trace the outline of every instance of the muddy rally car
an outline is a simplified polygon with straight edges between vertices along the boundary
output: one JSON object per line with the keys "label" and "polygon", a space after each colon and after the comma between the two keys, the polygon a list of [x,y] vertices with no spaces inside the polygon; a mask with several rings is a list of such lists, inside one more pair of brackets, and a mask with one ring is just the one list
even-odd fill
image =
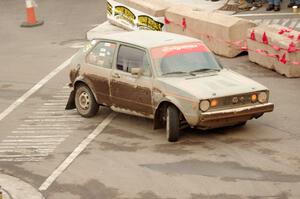
{"label": "muddy rally car", "polygon": [[77,108],[79,114],[85,117],[91,117],[97,114],[100,106],[106,106],[115,111],[154,119],[154,129],[166,128],[166,136],[168,141],[178,141],[181,126],[188,124],[191,128],[207,129],[245,124],[247,120],[260,117],[266,112],[272,112],[274,105],[269,101],[269,90],[262,85],[237,73],[224,68],[220,65],[208,48],[198,39],[164,32],[148,31],[135,31],[108,35],[90,42],[75,55],[71,61],[70,68],[70,86],[73,88],[66,109]]}

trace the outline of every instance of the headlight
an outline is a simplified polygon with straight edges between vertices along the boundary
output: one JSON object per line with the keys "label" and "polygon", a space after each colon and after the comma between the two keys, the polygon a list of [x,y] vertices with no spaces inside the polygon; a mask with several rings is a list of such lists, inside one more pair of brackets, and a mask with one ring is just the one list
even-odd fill
{"label": "headlight", "polygon": [[261,103],[265,103],[267,100],[268,96],[266,92],[260,92],[258,95],[258,101]]}
{"label": "headlight", "polygon": [[210,102],[207,100],[202,100],[200,103],[200,110],[204,112],[208,110],[210,107]]}

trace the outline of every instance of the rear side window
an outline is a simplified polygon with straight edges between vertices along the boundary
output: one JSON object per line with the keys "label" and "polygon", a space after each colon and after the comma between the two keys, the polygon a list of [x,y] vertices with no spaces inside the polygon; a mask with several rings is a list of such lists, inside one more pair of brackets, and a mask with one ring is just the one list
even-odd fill
{"label": "rear side window", "polygon": [[143,69],[143,73],[141,73],[145,76],[151,76],[150,67],[147,57],[147,55],[145,51],[140,49],[135,48],[122,45],[119,50],[117,60],[117,69],[122,71],[130,73],[132,68],[141,68]]}
{"label": "rear side window", "polygon": [[116,44],[108,42],[99,42],[92,50],[87,56],[87,60],[86,58],[87,63],[98,66],[111,69],[112,67],[112,63],[115,50],[116,46]]}

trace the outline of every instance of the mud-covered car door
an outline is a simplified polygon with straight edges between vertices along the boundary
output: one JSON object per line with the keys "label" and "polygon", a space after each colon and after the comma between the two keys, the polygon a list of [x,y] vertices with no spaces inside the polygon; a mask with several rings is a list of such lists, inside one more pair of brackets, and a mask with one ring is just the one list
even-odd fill
{"label": "mud-covered car door", "polygon": [[86,56],[86,63],[87,65],[85,73],[85,77],[91,85],[90,86],[99,101],[98,103],[107,105],[111,105],[109,83],[112,70],[112,64],[116,47],[117,46],[115,43],[104,41],[99,41],[96,45]]}
{"label": "mud-covered car door", "polygon": [[[131,46],[123,45],[121,44],[118,51],[116,67],[113,69],[111,83],[111,94],[113,106],[125,112],[132,113],[138,113],[143,115],[147,117],[152,117],[153,113],[152,96],[152,74],[149,59],[146,51],[142,49]],[[139,69],[140,73],[138,74],[133,74],[133,70]]]}

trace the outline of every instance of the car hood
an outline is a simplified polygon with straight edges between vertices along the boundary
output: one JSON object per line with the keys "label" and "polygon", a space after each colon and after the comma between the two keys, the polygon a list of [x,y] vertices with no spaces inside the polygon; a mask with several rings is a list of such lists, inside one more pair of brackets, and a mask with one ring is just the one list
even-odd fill
{"label": "car hood", "polygon": [[194,96],[200,99],[204,99],[211,98],[234,95],[236,94],[247,93],[262,90],[266,90],[267,88],[260,84],[250,79],[235,72],[225,69],[224,69],[219,72],[212,72],[200,73],[195,76],[171,77],[167,77],[159,78],[159,81],[164,84],[165,91],[168,92],[171,90],[174,90],[172,92],[180,93],[184,92]]}

